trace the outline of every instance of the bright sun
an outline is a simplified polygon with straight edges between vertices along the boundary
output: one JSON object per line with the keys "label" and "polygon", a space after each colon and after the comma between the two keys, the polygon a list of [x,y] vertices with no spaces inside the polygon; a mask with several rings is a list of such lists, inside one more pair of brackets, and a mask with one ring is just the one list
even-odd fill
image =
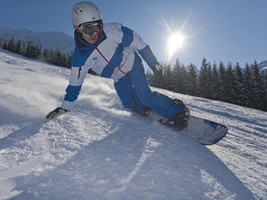
{"label": "bright sun", "polygon": [[168,50],[169,58],[171,58],[174,53],[178,50],[182,48],[183,48],[185,42],[185,38],[183,34],[179,33],[173,33],[170,37],[168,43]]}

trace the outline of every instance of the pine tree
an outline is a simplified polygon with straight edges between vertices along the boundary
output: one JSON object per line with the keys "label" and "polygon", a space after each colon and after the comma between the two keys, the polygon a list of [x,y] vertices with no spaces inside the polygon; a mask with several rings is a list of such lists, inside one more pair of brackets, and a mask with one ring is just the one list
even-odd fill
{"label": "pine tree", "polygon": [[209,98],[207,97],[211,96],[210,91],[211,91],[210,82],[210,72],[211,68],[208,66],[209,64],[205,58],[203,58],[202,65],[200,69],[198,80],[198,92],[201,97]]}
{"label": "pine tree", "polygon": [[67,67],[67,54],[65,52],[62,57],[63,57],[63,61],[62,65],[63,67]]}
{"label": "pine tree", "polygon": [[43,57],[44,61],[50,63],[50,53],[49,49],[44,49],[43,53]]}
{"label": "pine tree", "polygon": [[151,70],[147,70],[146,73],[146,77],[149,84],[150,86],[151,84],[152,79],[153,75],[153,72],[152,74]]}
{"label": "pine tree", "polygon": [[170,64],[165,64],[164,68],[163,69],[163,88],[168,90],[172,90],[172,80],[171,75],[172,77],[172,72]]}
{"label": "pine tree", "polygon": [[252,106],[252,102],[253,90],[253,85],[252,81],[253,82],[251,74],[250,68],[248,64],[246,64],[245,68],[244,77],[245,85],[246,99],[245,106],[250,107]]}
{"label": "pine tree", "polygon": [[211,94],[211,98],[216,100],[220,99],[219,92],[220,85],[219,84],[219,76],[216,63],[214,61],[212,68],[211,76],[210,80]]}
{"label": "pine tree", "polygon": [[57,65],[62,66],[63,60],[63,56],[60,49],[57,49],[56,54],[56,59],[54,64]]}
{"label": "pine tree", "polygon": [[50,63],[53,64],[57,64],[58,61],[56,60],[58,59],[56,51],[50,50],[50,56],[49,60],[50,58]]}
{"label": "pine tree", "polygon": [[233,99],[233,103],[240,105],[245,105],[247,101],[246,91],[245,86],[243,73],[239,64],[237,63],[233,72],[234,78],[233,82],[234,84],[233,86],[235,95],[234,95]]}
{"label": "pine tree", "polygon": [[21,55],[25,56],[26,54],[26,46],[25,41],[23,44],[22,42]]}
{"label": "pine tree", "polygon": [[212,98],[212,83],[211,85],[212,77],[212,70],[211,65],[212,64],[208,63],[207,68],[207,87],[208,85],[207,90],[207,98],[210,98],[208,99]]}
{"label": "pine tree", "polygon": [[13,38],[8,42],[7,49],[8,51],[15,52],[16,50],[16,43],[14,38]]}
{"label": "pine tree", "polygon": [[163,70],[163,66],[164,65],[160,64],[159,63],[160,69],[157,73],[153,73],[153,77],[151,79],[151,86],[152,86],[156,87],[161,88],[163,84],[163,72],[162,74]]}
{"label": "pine tree", "polygon": [[37,45],[32,42],[29,42],[27,47],[25,56],[33,59],[38,59],[40,58],[42,54],[42,50],[41,45]]}
{"label": "pine tree", "polygon": [[256,60],[255,62],[251,67],[251,71],[253,83],[252,86],[253,90],[252,103],[253,107],[259,109],[263,109],[265,104],[266,99],[265,98],[264,85],[263,78],[260,73],[258,67]]}
{"label": "pine tree", "polygon": [[35,59],[40,59],[42,56],[42,46],[40,44],[36,44],[36,48],[37,50]]}
{"label": "pine tree", "polygon": [[264,106],[263,104],[264,109],[262,110],[267,111],[267,77],[265,78],[264,79],[264,86],[265,90],[264,88],[265,95]]}
{"label": "pine tree", "polygon": [[182,65],[178,59],[177,59],[175,64],[173,68],[172,75],[172,79],[173,91],[180,93],[187,94],[188,92],[189,84],[187,71],[184,65]]}
{"label": "pine tree", "polygon": [[180,92],[180,88],[179,83],[177,83],[179,79],[179,76],[181,64],[179,60],[180,59],[176,59],[176,61],[173,67],[171,79],[172,79],[172,91],[176,92]]}
{"label": "pine tree", "polygon": [[181,93],[186,94],[190,93],[188,92],[189,88],[189,84],[188,73],[184,65],[181,66],[181,72],[180,70],[181,74],[181,77],[180,75],[181,79],[181,84],[182,82],[181,87],[182,85],[181,89]]}
{"label": "pine tree", "polygon": [[188,91],[190,95],[196,95],[197,93],[197,75],[196,68],[192,63],[189,65],[188,80],[189,82]]}
{"label": "pine tree", "polygon": [[25,56],[31,58],[32,58],[33,46],[32,42],[29,42],[26,49]]}
{"label": "pine tree", "polygon": [[226,89],[225,91],[226,85],[226,81],[227,81],[226,77],[226,73],[225,68],[223,62],[220,62],[219,67],[219,89],[218,87],[219,91],[219,97],[220,99],[218,100],[226,101],[227,97],[226,99],[227,94]]}
{"label": "pine tree", "polygon": [[71,68],[72,65],[72,61],[73,53],[69,53],[67,59],[67,68]]}
{"label": "pine tree", "polygon": [[2,45],[2,49],[6,49],[7,51],[7,46],[8,46],[7,42],[4,42],[3,47]]}
{"label": "pine tree", "polygon": [[22,47],[22,43],[21,40],[18,40],[16,44],[15,54],[16,53],[22,55],[23,55]]}
{"label": "pine tree", "polygon": [[233,98],[235,97],[234,84],[234,79],[232,65],[230,62],[227,66],[226,75],[225,90],[226,98],[226,102],[234,103],[232,102],[234,102]]}

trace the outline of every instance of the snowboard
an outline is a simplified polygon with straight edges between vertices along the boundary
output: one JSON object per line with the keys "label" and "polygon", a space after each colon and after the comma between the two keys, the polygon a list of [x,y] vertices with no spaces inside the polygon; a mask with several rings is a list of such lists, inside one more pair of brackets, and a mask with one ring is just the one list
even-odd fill
{"label": "snowboard", "polygon": [[215,144],[225,137],[228,131],[228,129],[225,125],[218,123],[205,119],[194,116],[190,116],[187,127],[181,130],[179,130],[172,126],[167,123],[168,119],[152,111],[147,117],[146,115],[146,117],[163,125],[171,128],[178,132],[178,133],[186,136],[201,144],[206,145],[211,145]]}

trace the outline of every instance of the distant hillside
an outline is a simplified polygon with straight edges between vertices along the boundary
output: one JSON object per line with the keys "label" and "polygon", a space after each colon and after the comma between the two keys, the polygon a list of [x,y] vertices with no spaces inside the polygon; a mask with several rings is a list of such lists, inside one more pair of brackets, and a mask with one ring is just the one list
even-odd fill
{"label": "distant hillside", "polygon": [[31,41],[37,44],[43,45],[42,46],[43,50],[44,49],[46,48],[55,50],[60,48],[62,52],[66,53],[70,53],[74,48],[74,44],[73,37],[67,35],[67,34],[60,32],[35,32],[31,30],[27,29],[20,30],[10,29],[0,29],[0,42],[7,41],[13,38],[16,40],[20,40],[24,42],[28,42]]}
{"label": "distant hillside", "polygon": [[258,64],[258,66],[260,70],[264,68],[265,67],[267,67],[267,60],[265,60],[261,62]]}

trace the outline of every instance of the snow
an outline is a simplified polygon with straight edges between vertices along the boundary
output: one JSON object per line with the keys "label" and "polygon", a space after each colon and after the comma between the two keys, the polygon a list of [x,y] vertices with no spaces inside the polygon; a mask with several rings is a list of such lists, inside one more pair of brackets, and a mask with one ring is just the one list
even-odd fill
{"label": "snow", "polygon": [[265,60],[261,62],[258,64],[258,66],[260,70],[264,68],[265,67],[267,67],[267,60]]}
{"label": "snow", "polygon": [[176,132],[141,116],[130,112],[124,109],[115,93],[112,80],[104,79],[96,76],[88,75],[74,110],[55,120],[46,121],[45,116],[48,112],[60,105],[67,85],[70,70],[31,60],[6,51],[0,50],[0,161],[0,199],[82,199],[114,199],[118,200],[133,199],[158,199],[162,200],[179,199],[245,199],[267,199],[267,193],[267,116],[265,112],[216,101],[155,89],[172,97],[182,99],[191,110],[193,115],[221,122],[229,127],[229,134],[221,141],[215,145],[209,146],[203,146]]}

